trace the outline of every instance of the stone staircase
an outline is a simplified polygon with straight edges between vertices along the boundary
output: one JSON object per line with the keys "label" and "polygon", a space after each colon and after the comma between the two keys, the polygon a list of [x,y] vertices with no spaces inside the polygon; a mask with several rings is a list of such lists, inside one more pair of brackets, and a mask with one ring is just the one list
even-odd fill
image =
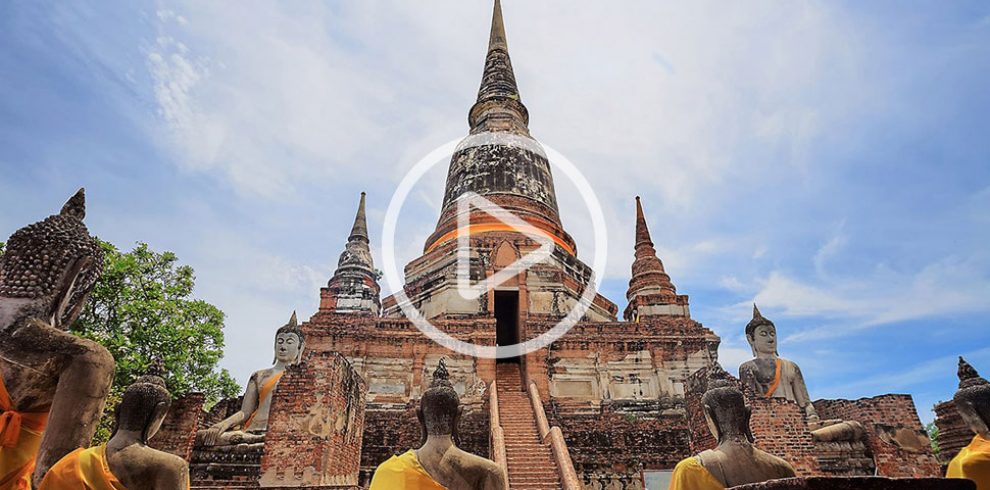
{"label": "stone staircase", "polygon": [[541,442],[533,409],[529,397],[523,388],[518,364],[500,362],[497,366],[497,375],[496,380],[500,422],[504,432],[508,468],[509,486],[512,490],[529,490],[562,489],[559,472],[553,457],[550,444]]}

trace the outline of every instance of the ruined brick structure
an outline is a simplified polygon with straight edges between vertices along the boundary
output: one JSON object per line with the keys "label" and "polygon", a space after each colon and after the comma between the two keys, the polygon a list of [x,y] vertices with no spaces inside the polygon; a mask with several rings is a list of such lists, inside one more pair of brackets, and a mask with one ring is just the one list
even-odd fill
{"label": "ruined brick structure", "polygon": [[939,452],[938,458],[944,469],[960,450],[968,445],[972,440],[975,434],[956,409],[955,400],[948,400],[937,404],[934,409],[936,414],[935,424],[939,428],[937,441]]}
{"label": "ruined brick structure", "polygon": [[[369,248],[364,194],[336,270],[320,293],[320,309],[301,325],[306,337],[306,360],[281,382],[275,393],[265,450],[260,462],[240,461],[246,475],[267,485],[307,482],[307,468],[325,468],[317,454],[339,454],[344,468],[332,468],[330,483],[366,486],[376,465],[422,442],[414,410],[440,358],[445,358],[450,378],[465,408],[457,437],[461,448],[506,463],[511,487],[644,489],[644,472],[670,472],[678,461],[715,444],[701,415],[698,379],[715,362],[720,338],[691,317],[688,295],[679,294],[654,247],[640,200],[636,199],[635,254],[622,322],[617,319],[618,306],[595,293],[579,323],[547,347],[514,358],[497,360],[452,352],[421,333],[402,309],[412,305],[442,333],[479,346],[513,345],[543,335],[578,305],[595,272],[578,257],[577,246],[560,220],[552,173],[544,150],[528,132],[529,115],[518,90],[509,56],[500,4],[496,1],[480,90],[469,112],[469,134],[452,155],[438,224],[423,246],[423,254],[406,265],[404,289],[408,305],[395,295],[379,299],[380,285]],[[791,401],[750,396],[757,445],[788,460],[802,476],[871,474],[874,465],[884,474],[938,475],[930,453],[887,448],[880,426],[921,429],[909,397],[892,395],[854,402],[820,401],[815,404],[822,413],[871,424],[870,445],[821,445],[812,439],[803,410]],[[481,211],[472,211],[467,224],[458,221],[458,199],[471,191],[510,212],[553,243],[549,257],[473,299],[458,292],[456,254],[459,236],[468,236],[470,281],[481,283],[544,244]],[[324,415],[352,420],[337,440],[313,444],[279,435],[315,402],[304,381],[332,377],[338,397],[325,406]],[[329,365],[342,366],[335,352],[354,370],[354,377],[320,374]]]}

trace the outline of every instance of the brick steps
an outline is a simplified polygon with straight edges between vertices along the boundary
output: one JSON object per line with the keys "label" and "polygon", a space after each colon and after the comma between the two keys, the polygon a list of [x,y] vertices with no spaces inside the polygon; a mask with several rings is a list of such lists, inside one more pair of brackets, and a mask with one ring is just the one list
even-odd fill
{"label": "brick steps", "polygon": [[509,478],[509,487],[514,490],[541,490],[562,488],[558,471],[549,444],[543,444],[540,439],[535,417],[529,397],[523,389],[518,364],[503,363],[497,365],[496,382],[498,398],[500,423],[503,429]]}

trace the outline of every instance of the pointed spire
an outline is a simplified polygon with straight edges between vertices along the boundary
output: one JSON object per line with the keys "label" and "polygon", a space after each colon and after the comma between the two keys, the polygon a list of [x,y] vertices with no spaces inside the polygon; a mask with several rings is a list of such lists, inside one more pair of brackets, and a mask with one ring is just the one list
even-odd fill
{"label": "pointed spire", "polygon": [[650,234],[645,218],[640,196],[635,196],[637,217],[636,218],[635,239],[635,247],[638,247],[643,244],[653,247],[653,243]]}
{"label": "pointed spire", "polygon": [[368,235],[365,206],[366,198],[366,193],[361,191],[359,205],[351,231],[348,240],[350,241],[356,238],[362,239],[366,242],[370,242]]}
{"label": "pointed spire", "polygon": [[507,42],[504,28],[504,24],[500,0],[495,0],[493,15],[491,26],[489,46],[489,52],[496,47],[507,50]]}
{"label": "pointed spire", "polygon": [[86,213],[85,204],[85,188],[80,188],[64,205],[60,211],[60,215],[73,217],[81,221],[85,218]]}
{"label": "pointed spire", "polygon": [[753,320],[764,319],[755,302],[753,304],[753,311],[752,318]]}
{"label": "pointed spire", "polygon": [[295,310],[294,310],[292,314],[288,323],[288,326],[293,327],[298,327],[298,323],[297,314]]}
{"label": "pointed spire", "polygon": [[344,250],[339,257],[337,267],[326,288],[321,289],[321,311],[350,312],[371,312],[377,315],[380,309],[378,274],[374,267],[370,246],[366,217],[366,193],[361,191],[358,209]]}
{"label": "pointed spire", "polygon": [[488,50],[483,75],[476,102],[469,112],[469,122],[473,132],[487,130],[509,130],[528,134],[528,111],[521,102],[520,96],[509,55],[500,0],[496,0],[494,4]]}
{"label": "pointed spire", "polygon": [[665,270],[662,262],[658,257],[645,219],[645,215],[640,197],[636,197],[635,259],[632,265],[632,275],[626,295],[630,303],[625,312],[626,319],[630,320],[639,318],[643,313],[639,311],[641,306],[673,305],[678,304],[681,298],[686,302],[686,296],[681,297],[676,294],[676,289]]}

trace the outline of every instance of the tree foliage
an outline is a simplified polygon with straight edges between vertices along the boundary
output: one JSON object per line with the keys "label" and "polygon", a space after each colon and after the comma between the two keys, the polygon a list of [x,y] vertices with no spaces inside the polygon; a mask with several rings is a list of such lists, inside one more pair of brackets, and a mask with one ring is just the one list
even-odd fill
{"label": "tree foliage", "polygon": [[223,338],[224,315],[218,308],[204,301],[192,298],[195,276],[191,266],[180,265],[174,252],[154,252],[145,243],[140,243],[130,252],[121,252],[109,243],[101,242],[106,254],[104,272],[91,294],[88,302],[78,320],[71,327],[72,332],[95,341],[106,347],[114,357],[116,366],[113,385],[97,439],[107,438],[112,424],[112,412],[123,392],[137,377],[145,373],[154,360],[160,359],[164,364],[168,389],[175,398],[194,391],[206,394],[208,404],[237,394],[240,387],[225,369],[218,369],[217,365],[223,354]]}
{"label": "tree foliage", "polygon": [[933,454],[938,458],[940,454],[940,448],[938,442],[939,433],[939,429],[937,425],[933,422],[929,422],[925,427],[928,436],[930,440],[930,443]]}

